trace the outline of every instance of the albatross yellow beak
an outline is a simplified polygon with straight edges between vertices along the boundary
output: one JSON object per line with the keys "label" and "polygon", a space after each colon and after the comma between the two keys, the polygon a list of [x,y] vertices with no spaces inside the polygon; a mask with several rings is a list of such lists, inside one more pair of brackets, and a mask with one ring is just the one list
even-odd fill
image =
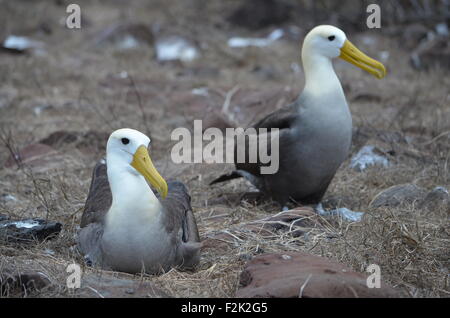
{"label": "albatross yellow beak", "polygon": [[341,54],[339,57],[344,60],[368,72],[373,75],[379,79],[383,78],[386,74],[386,70],[383,64],[369,57],[362,52],[347,39],[341,49]]}
{"label": "albatross yellow beak", "polygon": [[167,196],[168,192],[168,186],[165,180],[163,179],[154,166],[150,158],[147,148],[144,146],[140,146],[136,151],[133,157],[133,162],[132,160],[131,166],[135,168],[138,172],[142,174],[145,178],[161,195],[163,199]]}

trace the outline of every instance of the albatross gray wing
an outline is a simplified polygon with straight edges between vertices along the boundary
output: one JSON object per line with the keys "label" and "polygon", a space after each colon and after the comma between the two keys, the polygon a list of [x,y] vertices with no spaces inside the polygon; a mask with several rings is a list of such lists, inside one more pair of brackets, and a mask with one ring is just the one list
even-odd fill
{"label": "albatross gray wing", "polygon": [[104,159],[101,159],[96,165],[93,170],[90,188],[81,220],[80,228],[82,228],[91,223],[102,223],[106,214],[111,206],[112,200],[112,194],[108,180],[106,163]]}
{"label": "albatross gray wing", "polygon": [[[260,142],[260,138],[266,138],[267,151],[268,155],[271,155],[271,142],[272,134],[270,130],[277,127],[279,130],[280,154],[283,153],[282,148],[289,145],[288,141],[291,134],[291,129],[298,117],[297,103],[295,102],[272,113],[263,118],[253,125],[251,127],[256,129],[258,146]],[[248,150],[250,149],[249,142],[249,138],[246,138],[245,149],[246,153],[245,157],[246,159],[244,163],[237,162],[237,147],[235,147],[235,161],[237,170],[241,170],[256,176],[261,175],[261,166],[268,165],[270,164],[262,164],[259,157],[259,150],[257,153],[258,155],[256,163],[250,163]],[[261,135],[259,129],[266,128],[268,133]]]}
{"label": "albatross gray wing", "polygon": [[[248,150],[249,148],[248,137],[245,144],[246,158],[244,163],[237,162],[237,151],[235,147],[235,160],[236,170],[228,174],[215,179],[211,184],[217,183],[237,178],[243,177],[249,181],[262,192],[271,197],[283,206],[288,200],[292,200],[307,204],[319,202],[326,190],[334,174],[323,176],[318,173],[311,174],[310,163],[307,162],[321,159],[312,155],[311,148],[319,146],[314,141],[314,135],[304,130],[303,126],[305,119],[301,113],[302,106],[305,101],[302,96],[297,101],[268,115],[252,126],[258,135],[258,145],[260,138],[267,138],[267,154],[273,157],[270,140],[274,133],[269,130],[278,127],[279,149],[279,170],[273,174],[261,174],[261,167],[271,165],[261,163],[259,152],[255,163],[249,162]],[[259,128],[268,128],[267,135],[259,132]]]}
{"label": "albatross gray wing", "polygon": [[[257,137],[255,141],[259,144],[260,138],[265,138],[267,142],[267,153],[271,155],[271,145],[270,141],[273,136],[269,129],[279,128],[280,154],[283,154],[283,150],[289,146],[290,141],[291,129],[297,120],[299,115],[297,108],[298,108],[298,102],[294,102],[266,116],[250,127],[256,129]],[[245,144],[245,162],[239,163],[237,159],[238,154],[237,145],[235,147],[234,161],[235,159],[236,170],[221,176],[211,182],[210,185],[230,180],[232,179],[244,177],[261,190],[265,192],[265,185],[259,177],[261,174],[261,166],[268,165],[270,164],[262,164],[259,158],[259,151],[257,152],[258,156],[256,162],[254,163],[249,162],[249,142],[250,138],[246,135]],[[259,128],[267,128],[267,133],[263,135],[260,135]]]}
{"label": "albatross gray wing", "polygon": [[112,197],[107,175],[107,169],[105,160],[101,159],[96,165],[93,170],[90,188],[85,204],[80,226],[81,228],[78,233],[77,240],[77,244],[80,251],[85,257],[86,263],[90,265],[97,265],[102,263],[102,254],[100,245],[103,232],[103,220],[111,205]]}
{"label": "albatross gray wing", "polygon": [[291,127],[293,123],[298,117],[298,101],[294,102],[281,108],[269,114],[257,122],[257,123],[251,126],[257,129],[260,128],[272,128],[287,129]]}
{"label": "albatross gray wing", "polygon": [[168,194],[166,198],[160,201],[164,207],[163,222],[166,230],[171,236],[172,244],[179,247],[179,255],[182,266],[183,267],[187,268],[195,266],[199,261],[200,257],[200,250],[201,244],[196,222],[191,207],[191,198],[186,187],[183,183],[176,181],[168,181]]}

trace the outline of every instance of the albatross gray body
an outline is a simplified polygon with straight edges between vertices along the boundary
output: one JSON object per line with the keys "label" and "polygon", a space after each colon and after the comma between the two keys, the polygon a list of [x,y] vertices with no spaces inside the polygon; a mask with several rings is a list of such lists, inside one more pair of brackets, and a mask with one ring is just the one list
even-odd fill
{"label": "albatross gray body", "polygon": [[190,197],[185,186],[180,182],[168,182],[168,196],[161,201],[162,211],[152,223],[140,219],[138,214],[128,211],[124,218],[117,220],[120,225],[108,225],[108,211],[111,207],[112,197],[110,186],[108,180],[106,164],[100,161],[94,169],[91,185],[81,222],[81,229],[78,234],[78,247],[88,262],[103,268],[132,273],[146,272],[152,274],[168,271],[171,267],[192,268],[199,262],[200,254],[200,240],[196,224],[190,203]]}
{"label": "albatross gray body", "polygon": [[306,204],[316,204],[320,202],[338,168],[348,155],[351,143],[352,133],[352,118],[343,92],[339,85],[340,89],[325,91],[321,96],[310,96],[308,92],[303,92],[295,102],[270,114],[252,126],[257,132],[259,128],[279,128],[279,170],[274,174],[260,174],[261,163],[236,163],[236,170],[213,181],[211,184],[241,177],[245,177],[261,191],[283,205],[289,200]]}
{"label": "albatross gray body", "polygon": [[[336,27],[328,25],[320,25],[311,30],[305,37],[302,48],[302,62],[305,78],[305,87],[297,101],[268,115],[253,126],[257,130],[258,140],[267,136],[258,133],[258,128],[279,128],[279,170],[272,174],[261,174],[261,161],[258,157],[255,164],[248,160],[244,163],[236,162],[236,148],[235,153],[236,170],[215,180],[211,184],[241,177],[245,177],[264,193],[277,201],[283,206],[290,200],[305,204],[319,204],[340,165],[347,158],[351,144],[352,132],[352,119],[341,84],[333,68],[332,60],[338,57],[366,71],[379,79],[386,75],[386,69],[383,64],[367,56],[348,40],[344,32]],[[248,159],[248,140],[245,149]],[[269,152],[272,159],[277,155]],[[269,151],[271,143],[266,143]]]}

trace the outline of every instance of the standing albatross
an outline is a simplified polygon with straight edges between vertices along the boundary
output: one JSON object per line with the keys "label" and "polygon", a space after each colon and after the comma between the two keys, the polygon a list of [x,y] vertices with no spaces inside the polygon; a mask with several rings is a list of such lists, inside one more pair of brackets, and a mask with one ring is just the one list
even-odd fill
{"label": "standing albatross", "polygon": [[[78,247],[88,262],[103,268],[132,273],[144,272],[154,274],[166,271],[173,267],[192,268],[199,262],[201,244],[196,224],[190,203],[190,197],[185,186],[180,182],[166,182],[155,169],[147,149],[151,139],[136,130],[124,128],[113,132],[107,141],[106,162],[100,161],[94,169],[90,188],[81,221],[81,228],[78,234]],[[160,200],[152,191],[147,181],[161,194]]]}
{"label": "standing albatross", "polygon": [[[255,163],[248,162],[240,163],[236,161],[237,145],[235,149],[235,160],[236,170],[211,182],[211,184],[242,177],[246,178],[261,191],[272,198],[283,206],[290,200],[305,204],[319,204],[338,168],[348,155],[351,144],[352,132],[352,119],[341,84],[333,69],[332,60],[338,57],[353,64],[380,79],[386,75],[386,70],[381,63],[365,55],[350,42],[343,31],[333,26],[321,25],[311,30],[304,39],[302,51],[302,59],[305,76],[305,86],[303,91],[295,102],[270,114],[252,126],[257,132],[261,128],[267,128],[268,133],[263,136],[258,134],[257,139],[279,137],[279,170],[273,174],[262,174],[260,169],[263,165],[258,157]],[[248,158],[249,141],[245,141],[245,158]],[[277,135],[270,135],[270,128],[279,128]],[[267,145],[270,154],[270,141]]]}

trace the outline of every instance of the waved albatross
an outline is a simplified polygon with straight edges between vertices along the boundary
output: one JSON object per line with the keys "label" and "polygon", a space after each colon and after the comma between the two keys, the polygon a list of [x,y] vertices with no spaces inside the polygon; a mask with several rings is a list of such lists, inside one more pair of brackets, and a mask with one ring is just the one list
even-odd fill
{"label": "waved albatross", "polygon": [[[172,267],[192,268],[199,262],[201,245],[196,223],[190,204],[190,197],[185,186],[180,182],[166,182],[155,169],[147,150],[150,140],[147,136],[138,131],[126,128],[117,130],[111,134],[107,142],[106,161],[102,160],[94,168],[91,184],[81,221],[81,228],[78,234],[78,248],[85,256],[87,262],[104,268],[131,273],[145,272],[151,274],[155,274],[167,271]],[[148,185],[147,180],[160,194],[161,198],[157,197]]]}
{"label": "waved albatross", "polygon": [[[252,126],[258,132],[258,128],[279,128],[279,170],[273,174],[261,174],[260,167],[264,166],[257,157],[256,163],[237,163],[237,147],[235,147],[235,160],[236,170],[211,182],[211,184],[242,177],[246,178],[262,192],[272,198],[283,206],[290,200],[305,204],[319,204],[338,168],[348,155],[351,144],[352,132],[352,119],[341,84],[333,69],[332,60],[338,57],[366,71],[380,79],[386,75],[386,70],[382,64],[364,54],[349,41],[343,31],[333,26],[321,25],[311,30],[304,39],[302,51],[302,59],[305,76],[305,86],[303,91],[295,102],[270,114]],[[248,151],[249,141],[245,140],[245,158],[249,158]],[[269,134],[257,135],[258,139],[274,137]],[[267,147],[270,154],[270,141]]]}

